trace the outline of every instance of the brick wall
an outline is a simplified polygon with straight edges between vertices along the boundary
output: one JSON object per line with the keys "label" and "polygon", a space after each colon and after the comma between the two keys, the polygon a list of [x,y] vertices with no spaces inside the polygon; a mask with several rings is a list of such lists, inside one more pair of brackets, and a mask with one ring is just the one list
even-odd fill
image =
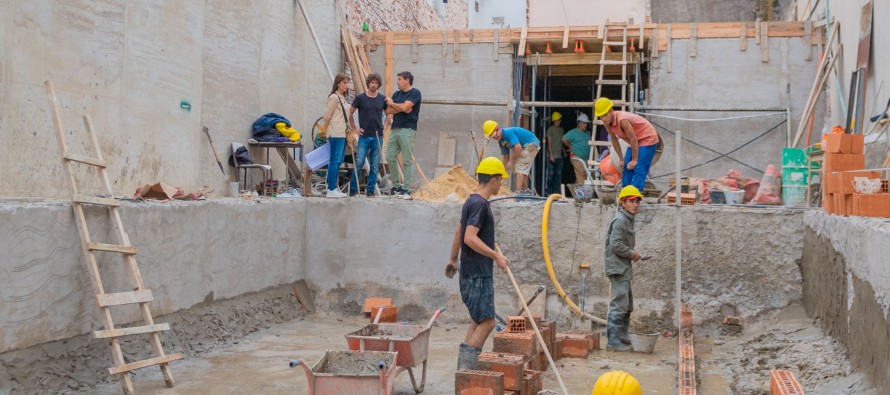
{"label": "brick wall", "polygon": [[[442,30],[441,17],[437,8],[433,6],[426,0],[347,0],[347,9],[352,12],[349,18],[354,29],[360,29],[363,22],[367,22],[370,26],[372,31],[401,31],[424,30]],[[451,0],[444,5],[446,29],[462,29],[468,27],[468,6],[466,0]],[[442,0],[435,0],[435,4]]]}

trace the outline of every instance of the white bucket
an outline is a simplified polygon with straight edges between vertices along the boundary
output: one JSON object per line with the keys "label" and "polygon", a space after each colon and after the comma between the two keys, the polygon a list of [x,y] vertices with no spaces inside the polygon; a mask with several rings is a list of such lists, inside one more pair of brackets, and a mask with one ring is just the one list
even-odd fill
{"label": "white bucket", "polygon": [[656,342],[660,334],[656,333],[654,334],[630,334],[631,345],[634,352],[646,353],[650,354],[654,352]]}
{"label": "white bucket", "polygon": [[745,191],[723,191],[725,199],[726,204],[743,204],[743,202]]}

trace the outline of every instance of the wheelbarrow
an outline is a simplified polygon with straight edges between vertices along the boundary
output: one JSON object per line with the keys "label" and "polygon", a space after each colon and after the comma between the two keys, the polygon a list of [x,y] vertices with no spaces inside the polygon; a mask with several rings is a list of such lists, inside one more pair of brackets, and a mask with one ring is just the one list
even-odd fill
{"label": "wheelbarrow", "polygon": [[326,351],[325,355],[311,368],[303,359],[294,360],[289,363],[291,368],[299,366],[304,369],[309,387],[308,395],[374,394],[381,395],[391,395],[393,391],[393,383],[400,370],[394,363],[398,354],[394,352],[364,352],[342,351]]}
{"label": "wheelbarrow", "polygon": [[[397,352],[396,364],[399,368],[398,374],[403,370],[407,370],[414,390],[417,394],[423,392],[425,385],[428,357],[429,339],[432,325],[443,309],[438,309],[426,325],[384,324],[373,323],[346,335],[349,350],[358,351],[382,351]],[[422,364],[421,384],[417,385],[413,369]]]}

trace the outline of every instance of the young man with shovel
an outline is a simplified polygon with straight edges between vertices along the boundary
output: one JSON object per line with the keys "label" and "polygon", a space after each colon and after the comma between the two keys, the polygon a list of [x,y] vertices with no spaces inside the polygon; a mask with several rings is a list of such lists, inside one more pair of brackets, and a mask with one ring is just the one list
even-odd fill
{"label": "young man with shovel", "polygon": [[493,276],[493,264],[506,271],[510,261],[503,255],[495,250],[495,220],[488,200],[499,191],[504,179],[509,177],[502,161],[493,157],[487,157],[481,161],[477,167],[476,172],[479,183],[475,193],[469,197],[463,205],[460,223],[455,232],[452,245],[450,259],[446,267],[446,276],[451,279],[455,273],[459,272],[459,278],[461,297],[469,312],[472,321],[465,338],[459,349],[457,370],[475,370],[482,347],[495,325],[495,314]]}
{"label": "young man with shovel", "polygon": [[633,277],[632,263],[640,261],[641,256],[635,249],[634,217],[638,213],[643,196],[635,186],[629,185],[621,189],[618,198],[620,206],[614,217],[610,223],[606,238],[604,266],[611,285],[611,299],[607,319],[607,349],[618,351],[631,351],[628,330],[630,319],[630,315],[633,310],[633,299],[631,287],[631,281]]}

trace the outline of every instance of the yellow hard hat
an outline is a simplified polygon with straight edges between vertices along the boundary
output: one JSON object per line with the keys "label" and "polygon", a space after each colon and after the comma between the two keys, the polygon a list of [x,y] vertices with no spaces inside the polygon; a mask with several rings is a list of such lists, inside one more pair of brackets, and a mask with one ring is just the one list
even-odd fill
{"label": "yellow hard hat", "polygon": [[642,395],[642,390],[638,381],[628,373],[623,371],[614,370],[605,373],[598,378],[591,395]]}
{"label": "yellow hard hat", "polygon": [[491,135],[495,130],[498,126],[498,123],[492,120],[488,120],[483,123],[483,132],[486,137],[491,136]]}
{"label": "yellow hard hat", "polygon": [[605,97],[601,97],[596,100],[594,104],[595,114],[596,117],[601,117],[607,113],[607,112],[613,108],[613,102],[609,99]]}
{"label": "yellow hard hat", "polygon": [[555,122],[556,121],[560,120],[562,117],[561,113],[557,112],[553,112],[551,116],[551,120]]}
{"label": "yellow hard hat", "polygon": [[509,176],[502,161],[495,157],[486,157],[480,161],[476,169],[476,174],[497,175],[501,175],[503,179],[509,178]]}
{"label": "yellow hard hat", "polygon": [[622,188],[619,194],[618,199],[620,203],[624,198],[629,197],[636,197],[643,198],[643,196],[639,190],[633,185],[629,185]]}

